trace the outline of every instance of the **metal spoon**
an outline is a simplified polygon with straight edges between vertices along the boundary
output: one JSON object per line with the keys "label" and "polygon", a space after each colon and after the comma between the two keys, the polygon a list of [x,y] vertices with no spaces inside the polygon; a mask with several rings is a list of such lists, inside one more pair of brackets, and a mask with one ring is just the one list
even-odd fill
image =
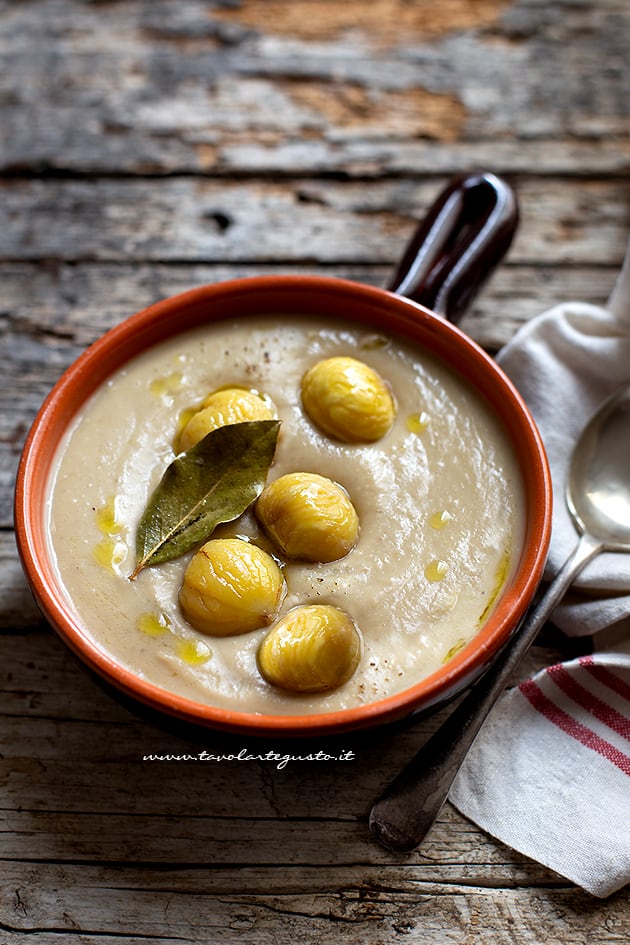
{"label": "metal spoon", "polygon": [[628,385],[606,401],[587,424],[574,448],[566,485],[566,502],[574,523],[581,537],[576,547],[539,601],[534,606],[479,681],[393,782],[372,808],[369,822],[370,828],[382,845],[392,850],[407,851],[417,847],[432,825],[445,801],[454,778],[490,710],[540,629],[577,575],[592,558],[603,550],[630,552],[630,389]]}

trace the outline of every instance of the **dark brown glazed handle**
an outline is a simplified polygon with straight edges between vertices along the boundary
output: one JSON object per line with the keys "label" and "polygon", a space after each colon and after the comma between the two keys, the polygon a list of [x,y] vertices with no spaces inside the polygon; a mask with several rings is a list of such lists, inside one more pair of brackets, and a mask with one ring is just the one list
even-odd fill
{"label": "dark brown glazed handle", "polygon": [[409,242],[398,268],[387,286],[389,290],[405,296],[457,323],[481,286],[508,250],[517,227],[519,216],[517,201],[513,191],[503,180],[490,173],[456,177],[439,196]]}

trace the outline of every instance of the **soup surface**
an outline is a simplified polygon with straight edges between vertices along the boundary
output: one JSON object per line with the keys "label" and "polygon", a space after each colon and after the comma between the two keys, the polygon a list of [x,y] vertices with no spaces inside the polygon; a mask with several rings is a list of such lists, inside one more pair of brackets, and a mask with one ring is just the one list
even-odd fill
{"label": "soup surface", "polygon": [[[262,316],[210,326],[182,334],[145,352],[116,373],[90,400],[61,444],[50,485],[48,533],[60,581],[75,614],[97,645],[135,673],[161,687],[200,702],[248,712],[295,714],[336,710],[370,702],[406,688],[436,670],[476,634],[514,566],[523,533],[522,487],[516,460],[494,416],[469,388],[443,365],[407,343],[374,335],[353,324]],[[198,404],[211,391],[227,385],[256,389],[272,399],[282,422],[277,451],[267,481],[293,471],[315,472],[344,485],[359,515],[361,537],[347,557],[328,563],[287,562],[284,567],[288,591],[279,614],[306,602],[334,604],[351,615],[362,635],[362,659],[352,678],[334,692],[300,695],[287,693],[267,683],[258,672],[255,653],[268,628],[222,639],[199,634],[184,619],[177,603],[183,572],[192,554],[143,570],[133,582],[135,532],[148,499],[174,455],[173,444],[182,412]],[[304,372],[320,359],[348,354],[374,367],[391,386],[398,406],[394,426],[380,441],[365,445],[343,445],[317,430],[302,410],[300,383]],[[212,537],[243,536],[271,550],[250,508],[238,521],[217,528]]]}

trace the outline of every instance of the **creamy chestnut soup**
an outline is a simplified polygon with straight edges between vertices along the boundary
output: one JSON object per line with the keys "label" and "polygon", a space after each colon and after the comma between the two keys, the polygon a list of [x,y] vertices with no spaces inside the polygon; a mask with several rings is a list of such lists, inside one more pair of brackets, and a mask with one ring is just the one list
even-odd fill
{"label": "creamy chestnut soup", "polygon": [[[50,546],[69,602],[95,643],[136,674],[164,688],[197,701],[248,712],[287,714],[336,710],[372,701],[406,688],[436,670],[477,633],[514,565],[523,531],[520,473],[508,443],[488,408],[441,363],[401,341],[374,335],[355,325],[303,319],[262,317],[223,323],[179,335],[137,357],[106,383],[84,408],[59,450],[48,501]],[[132,581],[136,528],[148,499],[174,455],[173,442],[182,414],[212,391],[230,384],[255,389],[272,399],[282,422],[277,450],[267,481],[298,470],[326,476],[345,487],[358,513],[361,536],[348,555],[329,563],[282,562],[288,588],[279,615],[304,602],[334,604],[352,617],[362,635],[361,660],[355,674],[337,690],[316,695],[288,693],[264,681],[257,667],[256,652],[268,628],[219,639],[199,632],[184,620],[177,597],[191,552],[172,562],[147,567]],[[341,444],[318,430],[305,414],[300,397],[300,379],[315,362],[334,355],[350,355],[375,368],[392,387],[397,407],[395,423],[385,436],[370,445]],[[238,521],[218,527],[212,537],[243,536],[274,552],[250,508]]]}

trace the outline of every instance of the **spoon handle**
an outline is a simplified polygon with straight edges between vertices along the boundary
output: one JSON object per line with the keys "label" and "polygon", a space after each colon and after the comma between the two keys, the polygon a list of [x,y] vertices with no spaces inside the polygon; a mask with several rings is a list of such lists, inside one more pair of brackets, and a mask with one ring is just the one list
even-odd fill
{"label": "spoon handle", "polygon": [[542,626],[581,569],[603,548],[602,542],[584,533],[578,544],[544,594],[515,631],[481,678],[441,726],[414,756],[372,808],[369,821],[370,829],[382,845],[391,850],[408,851],[419,845],[434,822],[446,799],[453,781],[485,719]]}

